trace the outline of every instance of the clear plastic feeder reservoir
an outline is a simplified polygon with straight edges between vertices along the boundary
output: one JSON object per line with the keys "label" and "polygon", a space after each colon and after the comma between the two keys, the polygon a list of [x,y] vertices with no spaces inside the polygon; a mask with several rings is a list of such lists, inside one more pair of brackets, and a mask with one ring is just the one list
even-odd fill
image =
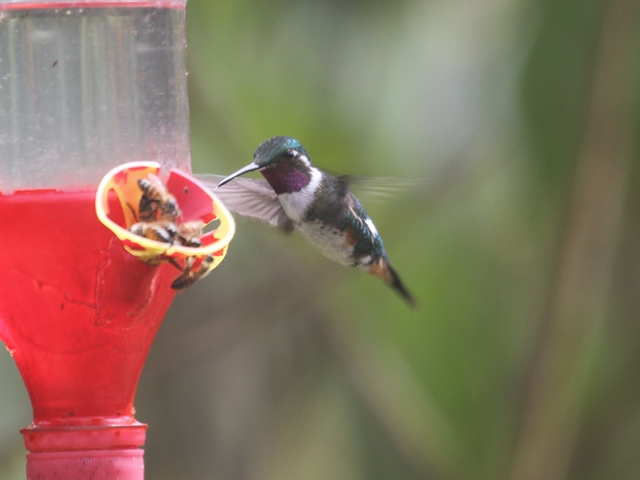
{"label": "clear plastic feeder reservoir", "polygon": [[[147,426],[135,420],[133,404],[140,372],[155,334],[177,290],[170,287],[180,273],[173,262],[143,262],[124,247],[122,240],[97,217],[95,193],[107,173],[127,162],[153,162],[167,173],[174,168],[190,173],[189,131],[185,60],[185,0],[32,2],[0,0],[0,268],[0,337],[15,360],[33,405],[33,424],[22,431],[28,452],[27,477],[42,479],[142,479],[144,474],[142,451]],[[115,196],[105,204],[112,215],[119,202]]]}

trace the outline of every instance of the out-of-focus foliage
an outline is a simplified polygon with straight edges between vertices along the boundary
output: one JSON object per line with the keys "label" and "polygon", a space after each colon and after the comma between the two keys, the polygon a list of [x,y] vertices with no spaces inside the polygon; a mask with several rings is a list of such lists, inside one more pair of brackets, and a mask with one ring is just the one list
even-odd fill
{"label": "out-of-focus foliage", "polygon": [[[489,0],[315,1],[269,0],[264,2],[188,0],[188,24],[193,171],[227,174],[250,162],[255,146],[272,135],[291,135],[301,140],[317,165],[333,172],[418,179],[419,183],[380,203],[365,203],[383,237],[392,262],[421,304],[414,312],[376,279],[325,260],[296,235],[288,237],[257,223],[238,219],[238,233],[222,266],[176,299],[151,352],[138,392],[138,419],[150,424],[146,446],[147,478],[155,480],[404,479],[492,480],[640,478],[640,348],[640,169],[639,162],[640,9],[634,0]],[[1,363],[0,478],[21,478],[22,447],[16,429],[29,423],[29,410],[14,367],[6,357]]]}

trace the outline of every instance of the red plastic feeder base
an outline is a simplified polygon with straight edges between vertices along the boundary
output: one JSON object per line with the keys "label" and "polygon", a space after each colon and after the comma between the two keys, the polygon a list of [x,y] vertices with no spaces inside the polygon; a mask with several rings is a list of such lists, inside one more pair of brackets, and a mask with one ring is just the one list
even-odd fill
{"label": "red plastic feeder base", "polygon": [[92,450],[31,453],[27,455],[27,480],[72,480],[79,479],[106,480],[139,480],[144,478],[144,471],[143,450],[136,448],[117,450]]}
{"label": "red plastic feeder base", "polygon": [[142,480],[144,476],[143,450],[139,447],[144,446],[147,425],[134,421],[132,425],[110,426],[90,426],[30,427],[22,430],[26,448],[31,452],[27,456],[27,480],[79,480],[83,479],[102,480]]}

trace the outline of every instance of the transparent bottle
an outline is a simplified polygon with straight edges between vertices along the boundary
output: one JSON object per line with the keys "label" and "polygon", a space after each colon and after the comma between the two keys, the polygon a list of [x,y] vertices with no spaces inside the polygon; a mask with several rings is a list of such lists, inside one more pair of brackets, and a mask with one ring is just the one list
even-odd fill
{"label": "transparent bottle", "polygon": [[134,418],[133,400],[142,367],[152,340],[175,294],[169,286],[176,273],[169,265],[151,267],[133,258],[97,219],[94,206],[96,187],[106,171],[127,161],[149,160],[190,172],[189,132],[186,75],[185,0],[143,1],[105,1],[77,0],[72,2],[0,0],[0,266],[0,337],[15,360],[30,395],[34,417],[32,425],[22,431],[27,449],[27,478],[139,479],[144,477],[142,450],[146,427]]}

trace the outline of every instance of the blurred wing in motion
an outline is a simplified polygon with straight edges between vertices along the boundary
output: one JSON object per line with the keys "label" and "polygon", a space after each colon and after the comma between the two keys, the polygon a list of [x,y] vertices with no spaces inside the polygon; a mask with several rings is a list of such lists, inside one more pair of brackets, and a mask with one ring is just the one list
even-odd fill
{"label": "blurred wing in motion", "polygon": [[416,189],[426,183],[422,178],[413,179],[390,177],[378,177],[354,175],[353,174],[338,176],[349,184],[349,190],[361,201],[368,203],[380,203],[388,200],[402,192]]}
{"label": "blurred wing in motion", "polygon": [[287,232],[292,232],[293,224],[286,215],[275,193],[269,184],[264,180],[236,178],[218,189],[214,190],[220,181],[226,177],[220,175],[202,174],[196,174],[195,177],[203,183],[220,199],[231,212],[244,216],[262,220]]}

